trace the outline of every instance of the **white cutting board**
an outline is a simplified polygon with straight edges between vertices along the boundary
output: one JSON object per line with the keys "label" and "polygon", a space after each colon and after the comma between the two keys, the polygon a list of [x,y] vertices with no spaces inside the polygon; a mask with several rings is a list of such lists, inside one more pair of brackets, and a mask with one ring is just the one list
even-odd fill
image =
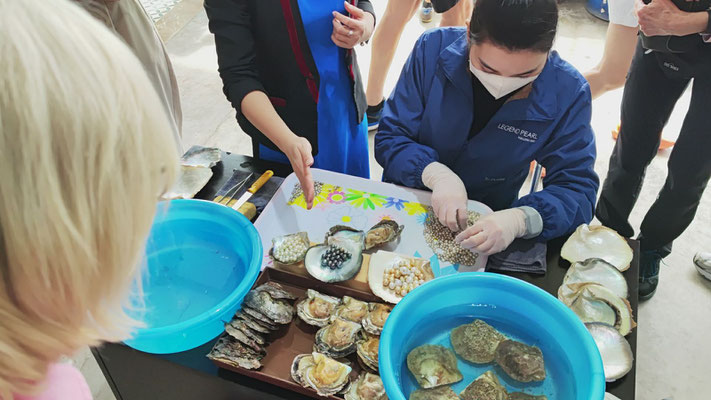
{"label": "white cutting board", "polygon": [[[424,191],[312,168],[313,181],[325,183],[324,189],[316,199],[312,210],[306,210],[303,195],[289,205],[294,188],[298,181],[294,174],[289,175],[282,184],[254,224],[260,234],[264,250],[263,269],[273,263],[268,255],[274,237],[303,231],[307,232],[311,241],[317,243],[322,242],[328,229],[335,225],[345,225],[365,231],[385,217],[392,219],[405,226],[401,239],[396,247],[386,249],[398,253],[430,259],[435,277],[452,274],[457,272],[482,271],[486,265],[487,257],[479,255],[475,266],[462,266],[440,261],[425,241],[423,234],[423,226],[426,216],[425,210],[431,203],[431,192]],[[491,209],[482,203],[474,201],[469,201],[468,209],[484,215],[492,213]]]}

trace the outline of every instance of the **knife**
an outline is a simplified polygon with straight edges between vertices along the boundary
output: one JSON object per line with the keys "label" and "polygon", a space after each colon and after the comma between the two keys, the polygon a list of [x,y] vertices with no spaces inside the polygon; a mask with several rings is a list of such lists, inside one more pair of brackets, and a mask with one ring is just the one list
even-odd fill
{"label": "knife", "polygon": [[253,194],[257,192],[274,174],[272,170],[268,170],[262,174],[247,190],[232,207],[235,210],[239,210],[239,208],[251,198]]}

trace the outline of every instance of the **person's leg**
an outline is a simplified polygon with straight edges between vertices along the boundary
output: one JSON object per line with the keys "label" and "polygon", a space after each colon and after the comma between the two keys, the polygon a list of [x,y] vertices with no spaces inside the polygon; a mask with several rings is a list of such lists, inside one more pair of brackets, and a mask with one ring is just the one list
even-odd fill
{"label": "person's leg", "polygon": [[383,17],[378,21],[378,25],[372,39],[371,61],[369,70],[366,94],[367,102],[369,106],[375,106],[381,103],[385,95],[383,95],[386,76],[393,60],[398,42],[406,24],[414,15],[421,4],[421,0],[389,0]]}
{"label": "person's leg", "polygon": [[636,201],[642,186],[645,170],[656,154],[660,139],[660,132],[668,120],[674,106],[688,84],[688,79],[669,79],[662,70],[655,54],[645,54],[645,50],[638,44],[624,91],[621,111],[621,130],[610,160],[609,170],[604,183],[596,211],[596,215],[602,224],[615,230],[624,237],[632,237],[635,232],[627,220]]}
{"label": "person's leg", "polygon": [[465,26],[467,21],[470,19],[473,9],[473,0],[459,0],[459,2],[451,8],[443,13],[442,14],[442,18],[440,23],[440,27],[453,26]]}
{"label": "person's leg", "polygon": [[596,67],[584,74],[589,83],[593,100],[608,91],[616,89],[623,86],[625,82],[635,50],[637,43],[638,28],[610,23],[607,32],[603,57],[600,62]]}

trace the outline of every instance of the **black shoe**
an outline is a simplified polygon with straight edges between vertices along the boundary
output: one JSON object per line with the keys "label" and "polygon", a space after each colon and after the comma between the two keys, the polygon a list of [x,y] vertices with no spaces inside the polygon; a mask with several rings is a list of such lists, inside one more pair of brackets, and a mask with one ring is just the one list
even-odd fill
{"label": "black shoe", "polygon": [[664,256],[657,250],[645,250],[641,252],[640,262],[639,285],[638,293],[640,302],[650,299],[655,294],[659,279],[660,264]]}
{"label": "black shoe", "polygon": [[379,121],[381,117],[382,111],[384,104],[384,100],[375,106],[368,106],[366,112],[367,117],[368,121],[368,131],[378,130],[377,129],[379,125]]}

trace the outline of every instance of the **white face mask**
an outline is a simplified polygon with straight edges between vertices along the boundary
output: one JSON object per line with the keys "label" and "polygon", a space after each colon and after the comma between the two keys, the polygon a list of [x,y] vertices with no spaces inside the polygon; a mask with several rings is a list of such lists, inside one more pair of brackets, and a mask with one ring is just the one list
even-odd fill
{"label": "white face mask", "polygon": [[498,99],[521,88],[536,79],[540,74],[524,78],[518,77],[507,77],[489,73],[477,69],[470,61],[470,70],[494,98]]}

